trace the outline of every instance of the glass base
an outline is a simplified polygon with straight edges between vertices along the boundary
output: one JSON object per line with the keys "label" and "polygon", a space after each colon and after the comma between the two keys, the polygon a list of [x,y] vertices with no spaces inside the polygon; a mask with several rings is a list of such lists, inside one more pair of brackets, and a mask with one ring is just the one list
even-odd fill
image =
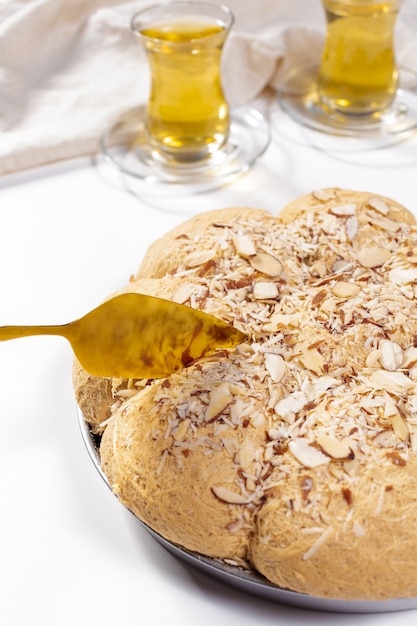
{"label": "glass base", "polygon": [[399,87],[395,98],[391,106],[377,117],[371,114],[346,114],[330,111],[321,106],[317,91],[317,85],[318,65],[313,65],[295,69],[288,77],[280,88],[278,99],[282,109],[292,117],[295,121],[312,130],[333,135],[362,139],[367,147],[382,147],[397,142],[417,129],[417,74],[411,70],[404,68],[399,68]]}
{"label": "glass base", "polygon": [[208,191],[229,182],[235,177],[248,170],[265,151],[270,143],[270,132],[268,123],[260,112],[251,108],[243,108],[232,111],[229,137],[224,146],[205,158],[194,162],[179,162],[169,155],[165,157],[148,143],[144,130],[144,107],[129,112],[101,137],[101,148],[104,155],[120,172],[135,179],[137,192],[147,196],[160,196],[176,194],[183,195]]}

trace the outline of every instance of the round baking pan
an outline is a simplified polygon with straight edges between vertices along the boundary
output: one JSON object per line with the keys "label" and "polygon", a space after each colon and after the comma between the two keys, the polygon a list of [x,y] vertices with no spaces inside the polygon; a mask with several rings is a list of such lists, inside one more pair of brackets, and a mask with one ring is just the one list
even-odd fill
{"label": "round baking pan", "polygon": [[[204,573],[240,590],[282,604],[290,605],[295,607],[320,611],[343,613],[376,613],[400,611],[417,608],[417,598],[398,598],[387,600],[344,600],[312,596],[305,594],[281,588],[269,582],[261,575],[254,571],[231,565],[221,560],[199,554],[188,550],[168,541],[134,516],[137,521],[162,545],[170,552],[183,561],[197,568]],[[109,486],[106,478],[101,468],[99,448],[99,439],[91,431],[83,416],[82,411],[78,409],[79,423],[83,439],[90,457],[95,467],[105,482]]]}

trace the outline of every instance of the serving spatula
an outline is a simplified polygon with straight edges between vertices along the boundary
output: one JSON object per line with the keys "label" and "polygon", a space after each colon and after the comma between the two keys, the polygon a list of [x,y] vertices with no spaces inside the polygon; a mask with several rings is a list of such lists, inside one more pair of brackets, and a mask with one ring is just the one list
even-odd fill
{"label": "serving spatula", "polygon": [[0,326],[0,341],[36,335],[60,335],[69,341],[76,356],[83,368],[91,374],[102,377],[139,378],[162,378],[202,357],[223,349],[230,349],[246,339],[246,335],[225,322],[193,308],[157,297],[134,293],[126,293],[111,298],[79,319],[63,325],[19,326]]}

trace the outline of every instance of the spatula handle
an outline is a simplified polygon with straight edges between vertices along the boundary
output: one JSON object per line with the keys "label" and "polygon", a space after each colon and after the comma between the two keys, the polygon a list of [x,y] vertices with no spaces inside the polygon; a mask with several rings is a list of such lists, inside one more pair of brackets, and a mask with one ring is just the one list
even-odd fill
{"label": "spatula handle", "polygon": [[64,326],[56,325],[42,325],[36,326],[4,326],[0,327],[0,341],[2,341],[24,337],[39,335],[60,335],[65,337],[66,335]]}

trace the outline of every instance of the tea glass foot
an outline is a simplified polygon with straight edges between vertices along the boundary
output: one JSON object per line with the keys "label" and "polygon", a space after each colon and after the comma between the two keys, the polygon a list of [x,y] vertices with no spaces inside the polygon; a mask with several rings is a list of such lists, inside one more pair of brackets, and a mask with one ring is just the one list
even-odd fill
{"label": "tea glass foot", "polygon": [[180,162],[169,156],[164,156],[150,145],[144,131],[144,107],[129,112],[124,116],[101,137],[101,147],[103,155],[123,174],[135,179],[137,189],[146,196],[185,195],[207,191],[222,186],[249,169],[266,150],[270,142],[270,132],[268,123],[259,111],[249,108],[237,109],[231,112],[231,122],[229,136],[224,146],[205,158],[192,162]]}
{"label": "tea glass foot", "polygon": [[296,122],[312,130],[331,135],[362,139],[366,147],[384,147],[399,141],[417,129],[417,75],[414,71],[407,68],[399,68],[399,86],[394,101],[388,109],[378,116],[367,114],[346,114],[330,111],[321,106],[317,89],[318,65],[312,65],[294,69],[289,75],[281,87],[278,96],[279,103],[284,111]]}

